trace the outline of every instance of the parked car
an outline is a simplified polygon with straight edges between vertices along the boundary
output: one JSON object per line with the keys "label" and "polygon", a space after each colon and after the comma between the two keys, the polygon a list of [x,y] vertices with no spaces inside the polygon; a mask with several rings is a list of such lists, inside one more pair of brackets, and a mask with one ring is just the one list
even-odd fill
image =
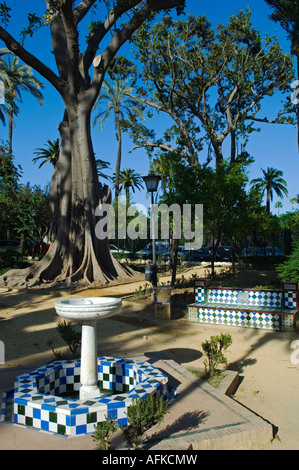
{"label": "parked car", "polygon": [[203,247],[197,250],[190,250],[184,251],[181,255],[182,259],[184,259],[188,261],[210,261],[211,259],[211,255],[210,251],[208,247]]}
{"label": "parked car", "polygon": [[[169,256],[170,252],[170,247],[169,242],[162,242],[156,241],[158,242],[155,242],[156,253],[157,257],[159,255],[164,255]],[[138,258],[142,258],[143,257],[148,258],[152,256],[152,243],[148,243],[143,249],[136,252],[136,254]]]}
{"label": "parked car", "polygon": [[[232,251],[230,246],[219,246],[217,249],[217,260],[222,261],[232,261]],[[235,252],[235,261],[237,261],[238,257],[238,256]]]}
{"label": "parked car", "polygon": [[119,248],[112,244],[110,244],[110,249],[111,253],[112,253],[129,254],[130,252],[130,251],[123,249]]}
{"label": "parked car", "polygon": [[[277,247],[274,247],[274,256],[283,256],[283,252]],[[266,247],[266,254],[267,256],[271,256],[273,255],[272,251],[272,247]]]}
{"label": "parked car", "polygon": [[[243,248],[242,255],[253,256],[272,256],[272,247],[265,247],[265,249],[260,247],[247,247],[247,250],[245,247],[244,250]],[[277,247],[275,247],[275,256],[283,256],[283,252]]]}

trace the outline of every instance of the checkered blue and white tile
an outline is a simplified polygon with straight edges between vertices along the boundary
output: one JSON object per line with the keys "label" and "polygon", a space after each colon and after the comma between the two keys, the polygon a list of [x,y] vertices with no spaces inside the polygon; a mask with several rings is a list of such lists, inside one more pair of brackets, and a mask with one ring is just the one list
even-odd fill
{"label": "checkered blue and white tile", "polygon": [[287,315],[283,314],[255,311],[241,310],[234,310],[222,308],[197,306],[188,306],[188,321],[198,323],[212,324],[232,326],[261,329],[265,330],[284,331],[294,331],[295,325],[295,319],[294,314]]}
{"label": "checkered blue and white tile", "polygon": [[206,299],[206,289],[203,287],[199,286],[195,286],[195,302],[200,303],[200,302],[204,302]]}
{"label": "checkered blue and white tile", "polygon": [[297,295],[296,291],[285,291],[284,294],[284,306],[287,308],[296,308],[296,295]]}
{"label": "checkered blue and white tile", "polygon": [[14,389],[3,394],[4,398],[1,409],[1,420],[5,421],[8,415],[7,404],[13,402],[14,423],[65,436],[76,436],[94,432],[97,423],[105,420],[108,416],[118,420],[119,424],[127,425],[127,408],[138,398],[144,398],[151,393],[159,397],[168,398],[168,379],[166,375],[146,362],[100,356],[98,360],[99,381],[104,386],[109,386],[116,393],[87,400],[82,400],[61,397],[57,395],[66,392],[72,392],[79,389],[80,385],[77,378],[80,373],[80,361],[56,361],[16,378]]}
{"label": "checkered blue and white tile", "polygon": [[238,297],[238,292],[237,290],[225,289],[208,289],[208,302],[213,303],[226,304],[230,304],[232,305],[237,303]]}
{"label": "checkered blue and white tile", "polygon": [[274,307],[278,307],[279,309],[282,305],[282,291],[278,291],[270,290],[272,291],[260,290],[254,290],[248,292],[248,305],[253,306]]}

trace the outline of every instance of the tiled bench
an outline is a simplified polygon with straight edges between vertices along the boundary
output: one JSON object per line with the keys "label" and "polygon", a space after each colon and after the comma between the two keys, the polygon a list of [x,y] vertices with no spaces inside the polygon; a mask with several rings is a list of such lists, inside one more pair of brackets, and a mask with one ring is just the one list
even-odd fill
{"label": "tiled bench", "polygon": [[187,306],[187,318],[189,322],[216,324],[279,331],[296,331],[296,319],[299,313],[299,302],[298,283],[294,282],[284,282],[281,289],[248,289],[226,288],[209,288],[207,279],[196,279],[194,288],[195,302]]}

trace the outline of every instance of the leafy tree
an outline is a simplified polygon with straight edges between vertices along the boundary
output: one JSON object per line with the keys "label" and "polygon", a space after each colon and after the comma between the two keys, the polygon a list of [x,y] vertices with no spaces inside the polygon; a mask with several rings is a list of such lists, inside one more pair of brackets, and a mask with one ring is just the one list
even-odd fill
{"label": "leafy tree", "polygon": [[31,187],[29,183],[27,185],[19,185],[17,201],[17,208],[15,220],[16,226],[16,230],[19,234],[21,238],[21,245],[20,250],[22,254],[24,251],[26,239],[42,243],[43,238],[49,233],[50,220],[49,203],[49,193],[47,190],[43,190],[38,186]]}
{"label": "leafy tree", "polygon": [[[291,52],[296,56],[297,62],[297,78],[299,81],[299,6],[297,0],[265,0],[266,2],[274,11],[270,16],[270,18],[279,23],[282,27],[287,32],[288,36],[291,41]],[[298,139],[298,147],[299,145],[299,101],[297,101],[297,117]]]}
{"label": "leafy tree", "polygon": [[[144,25],[133,38],[135,46],[134,51],[142,66],[141,72],[143,81],[131,97],[150,107],[153,112],[164,113],[172,118],[173,125],[167,129],[163,135],[156,136],[154,132],[139,123],[127,123],[127,130],[134,138],[135,144],[134,148],[143,147],[151,151],[158,148],[164,151],[180,151],[190,164],[197,164],[205,142],[213,148],[217,164],[223,160],[223,144],[226,138],[230,138],[231,145],[229,157],[233,162],[237,155],[243,152],[249,136],[255,129],[256,123],[294,123],[290,112],[295,109],[289,102],[290,84],[294,76],[292,60],[289,54],[284,53],[275,36],[262,38],[260,34],[252,25],[250,10],[231,16],[228,26],[220,25],[214,31],[205,16],[196,17],[189,15],[187,21],[180,20],[176,21],[167,16],[159,23],[151,27]],[[263,115],[263,102],[266,97],[271,97],[278,94],[283,97],[284,107],[273,117]],[[243,148],[238,150],[240,143]]]}
{"label": "leafy tree", "polygon": [[276,268],[276,270],[278,274],[282,281],[288,281],[299,282],[299,243],[296,244],[294,250],[283,263],[279,264]]}
{"label": "leafy tree", "polygon": [[266,204],[267,212],[270,213],[270,201],[272,201],[274,192],[276,193],[278,197],[283,198],[283,195],[289,195],[286,187],[287,185],[286,181],[283,178],[283,171],[268,167],[266,171],[262,169],[263,177],[257,178],[252,180],[251,183],[253,185],[258,189],[260,189],[263,193],[266,192]]}
{"label": "leafy tree", "polygon": [[146,21],[162,10],[169,11],[175,7],[180,14],[184,6],[184,0],[105,0],[105,8],[94,10],[97,16],[89,25],[87,36],[81,40],[84,21],[88,23],[88,15],[93,7],[102,6],[100,0],[82,0],[78,2],[71,0],[45,0],[45,8],[44,21],[49,28],[51,39],[48,50],[53,52],[56,67],[52,70],[46,62],[38,58],[24,47],[24,39],[40,26],[42,18],[32,14],[28,18],[29,24],[22,29],[22,44],[9,33],[10,8],[4,1],[0,5],[0,19],[4,25],[0,29],[0,38],[9,50],[13,51],[22,61],[35,70],[55,88],[63,101],[65,108],[63,119],[58,127],[60,134],[60,148],[59,159],[53,173],[50,195],[52,219],[51,232],[55,238],[45,258],[27,271],[2,278],[2,282],[18,285],[32,285],[44,282],[58,282],[90,284],[94,282],[105,283],[117,278],[126,278],[132,274],[120,265],[111,255],[107,239],[99,240],[94,232],[97,222],[96,209],[106,198],[105,189],[99,183],[91,136],[90,115],[101,89],[107,70],[120,49],[142,25]]}
{"label": "leafy tree", "polygon": [[0,144],[0,211],[1,215],[0,224],[0,230],[6,233],[6,238],[10,239],[13,231],[15,231],[16,225],[16,216],[18,209],[17,210],[18,202],[19,180],[22,174],[22,167],[14,165],[14,157],[8,150],[8,145],[2,141]]}
{"label": "leafy tree", "polygon": [[19,109],[17,102],[22,103],[22,92],[29,92],[32,96],[36,98],[39,104],[43,104],[43,97],[40,89],[44,89],[44,86],[38,79],[34,77],[31,67],[25,64],[21,64],[17,57],[14,54],[11,59],[10,54],[6,61],[4,57],[0,57],[0,67],[3,71],[5,75],[1,76],[6,90],[5,97],[7,96],[8,105],[9,133],[8,131],[9,152],[12,153],[12,139],[14,123],[14,116],[18,114]]}
{"label": "leafy tree", "polygon": [[100,132],[102,129],[104,124],[110,116],[112,112],[114,112],[115,118],[115,123],[117,134],[118,147],[115,176],[115,197],[118,197],[120,190],[119,185],[121,162],[122,138],[121,122],[127,113],[129,119],[133,119],[134,114],[143,119],[142,109],[139,103],[128,97],[128,93],[132,93],[132,88],[129,84],[129,79],[124,80],[118,79],[111,83],[106,80],[103,85],[104,90],[100,95],[93,109],[102,108],[103,110],[97,113],[94,119],[94,124],[95,126],[100,119]]}

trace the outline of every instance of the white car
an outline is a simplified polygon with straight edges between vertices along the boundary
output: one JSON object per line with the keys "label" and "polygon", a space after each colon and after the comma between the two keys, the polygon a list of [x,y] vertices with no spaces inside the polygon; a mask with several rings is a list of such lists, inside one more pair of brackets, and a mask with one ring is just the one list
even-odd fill
{"label": "white car", "polygon": [[130,254],[130,251],[119,248],[114,245],[110,244],[110,250],[112,253],[129,254]]}

